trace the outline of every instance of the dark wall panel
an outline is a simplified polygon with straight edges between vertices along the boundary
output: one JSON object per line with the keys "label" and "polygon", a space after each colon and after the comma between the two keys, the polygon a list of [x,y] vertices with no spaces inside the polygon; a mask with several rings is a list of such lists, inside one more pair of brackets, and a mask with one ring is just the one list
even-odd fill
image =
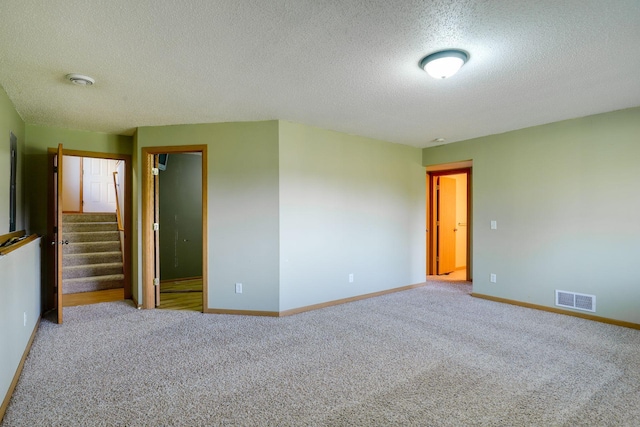
{"label": "dark wall panel", "polygon": [[169,154],[165,170],[160,170],[160,260],[161,280],[175,279],[202,276],[202,156],[193,154]]}

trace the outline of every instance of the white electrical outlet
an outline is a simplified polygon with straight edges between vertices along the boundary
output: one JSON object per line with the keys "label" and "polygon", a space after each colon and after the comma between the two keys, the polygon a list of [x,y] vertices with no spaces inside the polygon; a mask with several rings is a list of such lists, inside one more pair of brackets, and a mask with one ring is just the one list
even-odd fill
{"label": "white electrical outlet", "polygon": [[492,283],[496,283],[497,281],[497,279],[496,274],[492,274],[494,273],[490,274],[490,282]]}
{"label": "white electrical outlet", "polygon": [[27,322],[27,314],[25,311],[23,314],[23,326],[25,326],[26,328]]}
{"label": "white electrical outlet", "polygon": [[353,283],[354,281],[354,275],[352,272],[350,275],[349,273],[348,279],[349,283]]}
{"label": "white electrical outlet", "polygon": [[242,283],[236,283],[235,286],[235,291],[237,294],[241,294],[242,292]]}

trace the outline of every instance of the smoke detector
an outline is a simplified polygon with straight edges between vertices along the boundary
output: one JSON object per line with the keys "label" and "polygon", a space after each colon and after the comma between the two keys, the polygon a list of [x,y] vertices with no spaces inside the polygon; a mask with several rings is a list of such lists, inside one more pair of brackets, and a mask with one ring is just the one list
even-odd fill
{"label": "smoke detector", "polygon": [[67,80],[76,85],[83,86],[90,86],[94,84],[95,80],[91,77],[84,75],[73,73],[72,74],[68,74],[65,76]]}

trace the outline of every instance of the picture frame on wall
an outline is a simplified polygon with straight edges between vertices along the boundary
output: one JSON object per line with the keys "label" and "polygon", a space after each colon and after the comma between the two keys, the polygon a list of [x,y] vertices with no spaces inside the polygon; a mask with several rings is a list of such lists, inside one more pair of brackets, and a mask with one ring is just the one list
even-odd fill
{"label": "picture frame on wall", "polygon": [[10,131],[10,204],[10,212],[9,216],[10,220],[9,228],[9,232],[12,232],[16,231],[16,186],[17,164],[17,137]]}

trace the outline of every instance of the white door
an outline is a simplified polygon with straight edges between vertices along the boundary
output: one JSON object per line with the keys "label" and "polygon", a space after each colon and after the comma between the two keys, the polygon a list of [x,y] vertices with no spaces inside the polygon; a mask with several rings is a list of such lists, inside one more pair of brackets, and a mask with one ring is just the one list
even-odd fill
{"label": "white door", "polygon": [[113,174],[117,167],[117,160],[94,158],[83,158],[83,212],[116,212],[116,203]]}

